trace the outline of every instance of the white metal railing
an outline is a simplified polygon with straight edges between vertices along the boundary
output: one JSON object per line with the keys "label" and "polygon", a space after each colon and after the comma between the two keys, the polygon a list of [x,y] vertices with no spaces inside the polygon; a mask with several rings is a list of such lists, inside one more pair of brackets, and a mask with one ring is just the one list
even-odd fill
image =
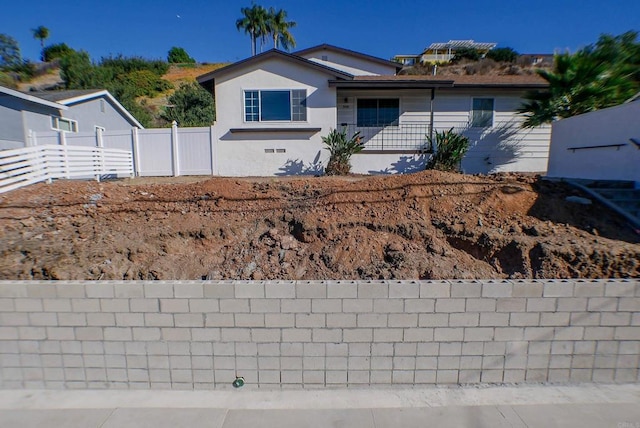
{"label": "white metal railing", "polygon": [[0,151],[0,193],[2,193],[39,182],[62,178],[83,178],[94,177],[98,181],[102,175],[125,175],[134,176],[132,152],[116,149],[107,149],[96,147],[68,146],[44,145],[40,146]]}
{"label": "white metal railing", "polygon": [[424,62],[447,62],[454,58],[455,54],[443,53],[441,54],[425,54],[421,56],[421,61]]}
{"label": "white metal railing", "polygon": [[365,150],[399,150],[432,151],[428,138],[430,131],[430,124],[427,122],[404,122],[381,126],[359,126],[355,124],[342,123],[339,129],[346,129],[349,136],[353,135],[355,132],[359,132],[365,146]]}

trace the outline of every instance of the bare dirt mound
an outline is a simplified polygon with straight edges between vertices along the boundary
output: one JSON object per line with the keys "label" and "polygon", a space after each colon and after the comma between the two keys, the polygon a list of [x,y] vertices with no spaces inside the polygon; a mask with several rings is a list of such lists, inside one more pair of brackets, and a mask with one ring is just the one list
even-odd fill
{"label": "bare dirt mound", "polygon": [[624,221],[597,204],[586,206],[565,201],[565,196],[578,193],[562,184],[542,181],[535,177],[518,175],[472,176],[428,171],[405,176],[235,179],[215,178],[197,182],[168,184],[165,180],[141,179],[104,183],[67,181],[32,186],[0,196],[0,279],[361,279],[398,278],[405,279],[495,278],[640,277],[640,238]]}

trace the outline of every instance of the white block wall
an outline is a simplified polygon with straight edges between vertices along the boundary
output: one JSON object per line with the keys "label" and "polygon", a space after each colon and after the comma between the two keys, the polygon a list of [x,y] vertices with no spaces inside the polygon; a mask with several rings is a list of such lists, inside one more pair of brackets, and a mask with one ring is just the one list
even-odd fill
{"label": "white block wall", "polygon": [[202,389],[229,388],[237,375],[246,378],[245,388],[305,388],[529,382],[595,382],[638,383],[640,346],[640,280],[533,280],[497,281],[282,281],[251,282],[229,281],[84,282],[0,281],[0,389],[46,388],[51,389],[118,388],[145,389]]}
{"label": "white block wall", "polygon": [[[547,176],[554,177],[602,180],[628,180],[640,183],[640,147],[628,140],[633,139],[640,142],[640,101],[637,101],[557,121],[552,124],[552,133]],[[577,147],[603,146],[617,144],[623,146],[572,150]]]}

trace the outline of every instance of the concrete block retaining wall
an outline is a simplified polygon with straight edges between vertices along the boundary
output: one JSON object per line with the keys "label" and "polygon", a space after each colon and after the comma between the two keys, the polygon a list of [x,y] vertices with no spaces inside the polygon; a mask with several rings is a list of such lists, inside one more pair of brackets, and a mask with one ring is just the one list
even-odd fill
{"label": "concrete block retaining wall", "polygon": [[105,388],[200,389],[229,388],[237,375],[246,378],[246,387],[295,388],[531,382],[572,382],[633,383],[639,381],[640,329],[640,280],[497,280],[489,281],[166,281],[92,282],[0,281],[0,389],[39,388],[62,389]]}

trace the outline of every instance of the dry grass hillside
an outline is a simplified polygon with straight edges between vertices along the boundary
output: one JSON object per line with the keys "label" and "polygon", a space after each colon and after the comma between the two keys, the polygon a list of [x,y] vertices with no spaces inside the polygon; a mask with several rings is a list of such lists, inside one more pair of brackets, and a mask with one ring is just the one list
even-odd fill
{"label": "dry grass hillside", "polygon": [[[184,83],[194,82],[197,76],[213,71],[226,65],[225,63],[216,63],[212,64],[199,64],[171,65],[168,72],[162,78],[170,82],[177,88]],[[20,91],[40,90],[45,90],[63,86],[63,81],[61,77],[59,68],[54,68],[45,74],[38,76],[27,82],[18,83],[18,87]],[[160,95],[166,97],[168,93]]]}
{"label": "dry grass hillside", "polygon": [[[503,75],[529,75],[536,74],[536,70],[541,69],[550,69],[553,65],[544,63],[536,65],[520,62],[513,63],[497,62],[491,59],[485,58],[478,61],[463,60],[457,63],[445,64],[438,65],[436,71],[436,75],[447,76],[472,75],[492,75],[496,76]],[[434,74],[434,66],[430,64],[418,65],[403,69],[399,74],[414,75],[430,75]]]}

